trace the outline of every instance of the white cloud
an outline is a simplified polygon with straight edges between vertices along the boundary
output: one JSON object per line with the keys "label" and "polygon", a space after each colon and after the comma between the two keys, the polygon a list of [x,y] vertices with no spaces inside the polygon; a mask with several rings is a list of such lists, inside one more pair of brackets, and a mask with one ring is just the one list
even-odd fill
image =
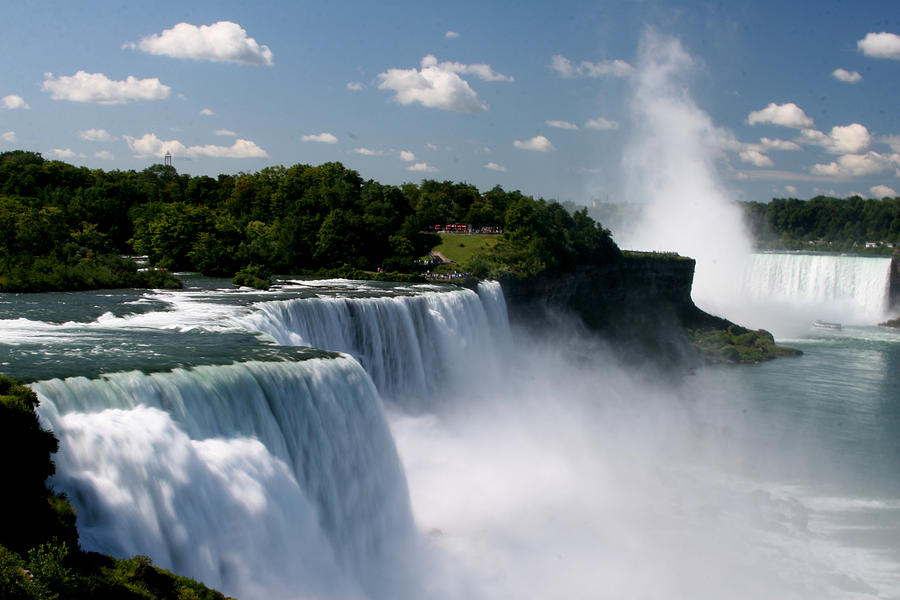
{"label": "white cloud", "polygon": [[49,151],[48,155],[53,158],[62,160],[71,159],[77,157],[78,155],[77,153],[68,148],[64,149],[54,148]]}
{"label": "white cloud", "polygon": [[425,162],[420,162],[406,168],[410,171],[423,172],[436,172],[439,170],[434,167],[429,165]]}
{"label": "white cloud", "polygon": [[26,110],[30,109],[30,107],[21,96],[11,94],[4,97],[0,100],[5,108],[11,110],[22,109]]}
{"label": "white cloud", "polygon": [[767,156],[758,150],[752,149],[749,149],[739,152],[740,159],[744,162],[752,164],[758,167],[767,167],[774,166],[774,162]]}
{"label": "white cloud", "polygon": [[223,136],[227,136],[236,137],[236,132],[226,129],[218,129],[214,131],[214,135]]}
{"label": "white cloud", "polygon": [[892,188],[888,186],[884,185],[877,185],[870,188],[869,192],[873,198],[897,197],[897,192]]}
{"label": "white cloud", "polygon": [[104,129],[88,129],[77,132],[80,138],[89,141],[105,142],[117,139],[112,136]]}
{"label": "white cloud", "polygon": [[491,170],[502,172],[506,172],[507,168],[494,162],[489,162],[484,165],[484,168]]}
{"label": "white cloud", "polygon": [[551,68],[558,73],[561,77],[569,79],[580,77],[597,78],[606,76],[619,77],[625,77],[629,76],[634,72],[634,68],[627,62],[619,59],[606,61],[599,63],[594,63],[587,61],[583,61],[577,66],[573,65],[569,59],[561,55],[555,55],[552,57]]}
{"label": "white cloud", "polygon": [[571,130],[577,130],[580,128],[575,124],[567,121],[557,120],[548,120],[544,122],[548,126],[562,129]]}
{"label": "white cloud", "polygon": [[810,169],[813,174],[841,178],[845,178],[870,175],[885,172],[900,161],[900,155],[884,155],[874,152],[869,152],[865,154],[849,154],[838,157],[836,161],[826,164],[816,164]]}
{"label": "white cloud", "polygon": [[123,136],[136,157],[163,157],[167,151],[175,156],[227,158],[261,158],[268,157],[267,153],[253,142],[249,140],[237,139],[232,146],[200,145],[187,147],[178,140],[160,140],[155,134],[149,133],[139,138],[134,138],[130,136]]}
{"label": "white cloud", "polygon": [[100,73],[88,73],[80,69],[72,76],[53,77],[52,73],[45,73],[46,78],[42,85],[42,91],[49,92],[53,100],[67,100],[77,102],[91,102],[103,104],[119,104],[137,100],[159,100],[169,96],[171,88],[161,83],[158,78],[139,79],[130,75],[123,81],[115,81]]}
{"label": "white cloud", "polygon": [[438,150],[438,147],[432,143],[428,143],[427,145],[426,143],[426,148],[430,150],[434,151]]}
{"label": "white cloud", "polygon": [[416,160],[416,157],[414,153],[403,149],[400,153],[400,157],[402,161],[408,162],[412,162]]}
{"label": "white cloud", "polygon": [[549,140],[549,139],[541,135],[539,135],[527,140],[515,140],[513,144],[515,148],[525,150],[543,152],[548,152],[556,150],[556,149]]}
{"label": "white cloud", "polygon": [[337,137],[333,134],[326,132],[318,134],[313,134],[303,135],[301,138],[302,141],[307,142],[313,142],[333,144],[337,143],[339,141]]}
{"label": "white cloud", "polygon": [[603,130],[615,130],[619,128],[618,122],[601,117],[589,120],[585,123],[585,127],[592,129]]}
{"label": "white cloud", "polygon": [[449,30],[445,33],[444,37],[448,39],[455,39],[460,37],[460,34],[455,31]]}
{"label": "white cloud", "polygon": [[102,151],[98,151],[94,153],[94,157],[99,159],[106,160],[114,160],[115,156],[109,151],[104,150]]}
{"label": "white cloud", "polygon": [[862,81],[862,77],[857,71],[848,71],[842,68],[839,68],[832,72],[833,77],[838,80],[845,83],[854,84]]}
{"label": "white cloud", "polygon": [[882,32],[880,33],[869,33],[861,40],[857,42],[857,48],[867,56],[875,58],[884,58],[900,60],[900,36],[892,33]]}
{"label": "white cloud", "polygon": [[362,155],[367,156],[384,156],[386,152],[379,150],[374,150],[367,148],[360,147],[362,148],[357,148],[351,151],[351,152]]}
{"label": "white cloud", "polygon": [[421,70],[414,69],[391,69],[378,75],[380,82],[378,88],[396,92],[395,100],[403,105],[418,102],[427,107],[466,113],[476,113],[488,111],[489,106],[481,101],[469,84],[460,74],[470,74],[487,81],[513,81],[513,77],[497,73],[488,64],[475,64],[469,65],[453,62],[445,62],[439,63],[433,55],[426,55],[421,62]]}
{"label": "white cloud", "polygon": [[0,139],[6,142],[12,143],[17,142],[17,136],[15,131],[7,131],[0,134]]}
{"label": "white cloud", "polygon": [[886,136],[880,139],[879,141],[889,144],[894,152],[900,153],[900,135],[889,135],[891,136]]}
{"label": "white cloud", "polygon": [[208,108],[204,108],[200,110],[200,114],[204,116],[212,116],[215,114],[214,111]]}
{"label": "white cloud", "polygon": [[828,149],[831,152],[838,154],[858,154],[868,150],[872,141],[872,137],[866,127],[857,123],[846,126],[837,126],[833,127],[830,134],[831,144]]}
{"label": "white cloud", "polygon": [[828,152],[835,154],[859,154],[868,150],[873,140],[871,135],[865,126],[856,123],[846,126],[834,126],[829,134],[812,129],[802,129],[800,141],[811,144],[820,146]]}
{"label": "white cloud", "polygon": [[798,195],[798,188],[792,185],[786,185],[784,188],[785,192],[787,192],[790,196],[795,197]]}
{"label": "white cloud", "polygon": [[766,108],[756,111],[751,112],[747,118],[747,123],[751,125],[762,124],[770,124],[796,128],[811,127],[814,123],[812,119],[806,115],[804,111],[794,103],[790,103],[779,105],[773,102],[768,104]]}
{"label": "white cloud", "polygon": [[179,23],[172,28],[143,38],[137,43],[127,43],[122,47],[137,48],[149,54],[204,61],[237,63],[248,65],[273,65],[273,54],[267,46],[258,44],[255,39],[247,36],[247,32],[238,24],[230,21],[220,21],[211,25],[196,26],[185,22]]}
{"label": "white cloud", "polygon": [[348,90],[353,91],[360,91],[366,88],[365,84],[358,82],[353,81],[346,84]]}
{"label": "white cloud", "polygon": [[434,55],[426,55],[421,62],[421,66],[424,68],[436,67],[442,70],[458,73],[474,75],[479,78],[486,81],[493,81],[514,82],[513,76],[504,75],[495,71],[488,64],[479,63],[468,65],[462,63],[447,61],[439,63]]}
{"label": "white cloud", "polygon": [[801,150],[801,146],[795,142],[778,139],[773,139],[765,137],[760,139],[761,144],[767,149],[785,151],[797,151]]}

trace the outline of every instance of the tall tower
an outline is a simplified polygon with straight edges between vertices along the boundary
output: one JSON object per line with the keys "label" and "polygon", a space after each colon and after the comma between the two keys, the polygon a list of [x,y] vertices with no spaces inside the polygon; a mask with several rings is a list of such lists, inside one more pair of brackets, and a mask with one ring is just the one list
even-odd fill
{"label": "tall tower", "polygon": [[165,166],[172,166],[172,157],[171,152],[167,151],[164,157],[164,162]]}

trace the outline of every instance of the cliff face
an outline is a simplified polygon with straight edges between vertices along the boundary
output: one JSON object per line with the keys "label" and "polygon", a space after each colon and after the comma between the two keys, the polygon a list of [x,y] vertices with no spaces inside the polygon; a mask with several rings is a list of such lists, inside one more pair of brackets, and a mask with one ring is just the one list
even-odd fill
{"label": "cliff face", "polygon": [[697,357],[686,335],[685,329],[725,329],[733,324],[726,320],[707,314],[696,307],[690,297],[695,265],[694,259],[650,254],[626,254],[623,259],[611,265],[579,267],[575,272],[528,282],[502,282],[512,321],[548,322],[555,311],[575,314],[589,328],[612,342],[615,348],[629,359],[657,360],[661,357],[680,364],[697,362]]}

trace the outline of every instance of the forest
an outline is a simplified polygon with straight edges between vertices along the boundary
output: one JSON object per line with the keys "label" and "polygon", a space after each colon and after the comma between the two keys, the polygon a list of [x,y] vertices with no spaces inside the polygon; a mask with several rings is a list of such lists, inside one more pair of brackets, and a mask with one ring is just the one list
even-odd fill
{"label": "forest", "polygon": [[[265,278],[270,274],[361,274],[378,272],[416,275],[422,268],[419,260],[440,242],[433,226],[454,223],[501,228],[505,232],[496,247],[466,267],[482,276],[523,278],[573,269],[576,264],[616,261],[621,254],[608,233],[583,210],[571,214],[561,205],[497,187],[483,193],[470,184],[430,180],[393,186],[366,179],[339,163],[266,167],[258,172],[213,177],[179,174],[174,167],[156,164],[141,171],[102,171],[44,159],[39,153],[19,150],[0,154],[0,291],[35,291],[113,287],[163,287],[179,285],[169,273],[183,270],[230,277],[241,271]],[[124,255],[146,255],[153,269],[138,270]]]}
{"label": "forest", "polygon": [[[900,197],[877,199],[864,199],[858,196],[843,198],[819,196],[807,200],[776,198],[767,203],[757,202],[742,203],[748,228],[758,247],[770,249],[783,249],[796,250],[803,249],[887,253],[892,252],[891,248],[900,246]],[[876,246],[867,248],[867,243]]]}

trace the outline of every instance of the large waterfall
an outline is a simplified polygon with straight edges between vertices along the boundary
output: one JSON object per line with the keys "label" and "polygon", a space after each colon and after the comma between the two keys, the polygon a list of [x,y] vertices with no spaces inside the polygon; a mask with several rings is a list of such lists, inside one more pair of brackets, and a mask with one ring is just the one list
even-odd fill
{"label": "large waterfall", "polygon": [[[743,298],[753,306],[751,312],[764,315],[763,320],[769,319],[769,327],[773,327],[771,320],[790,313],[806,322],[818,319],[854,324],[875,324],[885,319],[889,312],[890,258],[879,257],[792,253],[760,253],[752,256],[744,278]],[[753,320],[753,314],[737,312],[727,314],[736,320]]]}
{"label": "large waterfall", "polygon": [[[405,480],[384,417],[380,399],[369,377],[353,359],[335,358],[288,362],[249,362],[223,366],[203,366],[160,373],[123,372],[92,379],[78,377],[33,384],[42,399],[41,414],[62,442],[55,485],[69,494],[79,512],[78,527],[85,547],[121,556],[146,553],[163,565],[235,593],[252,593],[262,578],[270,583],[269,592],[297,594],[308,583],[356,581],[376,593],[397,556],[405,554],[413,531]],[[305,593],[335,593],[335,589],[311,589]]]}

